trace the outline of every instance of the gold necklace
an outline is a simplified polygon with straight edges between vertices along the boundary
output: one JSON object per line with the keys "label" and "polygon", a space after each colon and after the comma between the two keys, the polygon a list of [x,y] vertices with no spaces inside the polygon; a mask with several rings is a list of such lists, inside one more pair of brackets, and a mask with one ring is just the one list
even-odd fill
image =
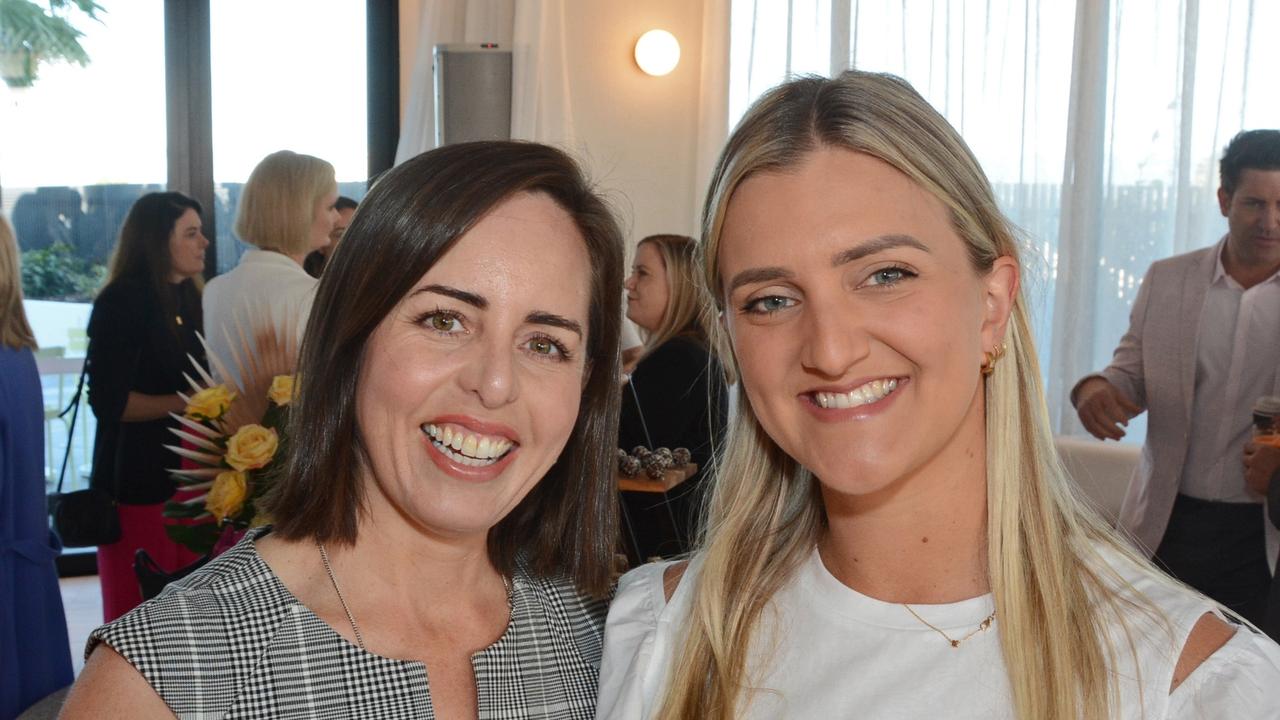
{"label": "gold necklace", "polygon": [[903,603],[903,607],[917,620],[943,637],[954,648],[958,648],[961,643],[971,638],[979,633],[988,630],[995,618],[996,612],[994,611],[981,622],[978,627],[959,639],[953,639],[943,631],[926,620],[919,615],[908,605]]}
{"label": "gold necklace", "polygon": [[316,542],[326,571],[339,600],[355,635],[359,648],[367,652],[362,636],[351,611],[346,602],[332,569],[326,549],[322,543]]}

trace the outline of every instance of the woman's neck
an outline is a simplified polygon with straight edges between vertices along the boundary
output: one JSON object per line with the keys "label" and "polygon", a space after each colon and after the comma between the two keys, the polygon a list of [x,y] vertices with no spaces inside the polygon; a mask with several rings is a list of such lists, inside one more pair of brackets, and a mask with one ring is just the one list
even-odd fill
{"label": "woman's neck", "polygon": [[864,594],[888,602],[931,604],[955,602],[989,593],[987,542],[987,507],[985,433],[980,401],[976,412],[945,448],[925,465],[873,494],[856,496],[837,493],[823,486],[822,491],[828,526],[819,542],[819,551],[825,565],[840,581]]}
{"label": "woman's neck", "polygon": [[290,254],[278,249],[270,248],[263,248],[263,252],[269,252],[278,254],[288,258],[301,267],[304,265],[306,255],[309,254],[309,251],[299,254]]}

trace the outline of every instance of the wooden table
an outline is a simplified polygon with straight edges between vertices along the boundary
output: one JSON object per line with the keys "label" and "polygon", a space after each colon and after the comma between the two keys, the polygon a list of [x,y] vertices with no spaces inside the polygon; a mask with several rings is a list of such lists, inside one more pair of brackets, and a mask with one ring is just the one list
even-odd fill
{"label": "wooden table", "polygon": [[697,472],[697,464],[690,463],[680,468],[667,470],[662,479],[652,479],[643,471],[635,477],[626,477],[619,472],[615,472],[618,487],[620,491],[655,493],[665,493],[688,479]]}

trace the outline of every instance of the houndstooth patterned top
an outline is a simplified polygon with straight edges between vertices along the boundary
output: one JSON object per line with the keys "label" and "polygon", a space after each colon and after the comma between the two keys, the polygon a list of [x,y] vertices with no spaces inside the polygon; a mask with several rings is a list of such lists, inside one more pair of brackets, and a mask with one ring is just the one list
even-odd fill
{"label": "houndstooth patterned top", "polygon": [[[114,622],[96,629],[89,638],[85,657],[101,642],[113,648],[138,670],[179,718],[394,718],[434,720],[426,669],[423,663],[386,658],[365,651],[350,643],[297,600],[257,554],[253,540],[264,532],[257,530],[198,572],[168,586],[162,594]],[[473,656],[481,720],[540,718],[571,720],[594,717],[605,603],[582,598],[567,581],[535,578],[521,565],[512,581],[512,616],[506,631],[495,643]]]}

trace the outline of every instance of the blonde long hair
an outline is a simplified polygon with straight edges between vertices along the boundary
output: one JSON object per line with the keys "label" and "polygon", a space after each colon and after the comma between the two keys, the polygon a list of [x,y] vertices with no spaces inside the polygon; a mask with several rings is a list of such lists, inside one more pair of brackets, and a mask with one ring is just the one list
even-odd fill
{"label": "blonde long hair", "polygon": [[24,313],[20,263],[16,239],[7,221],[0,216],[0,344],[14,349],[29,348],[33,350],[37,347],[33,332]]}
{"label": "blonde long hair", "polygon": [[[1098,546],[1107,547],[1147,567],[1090,507],[1077,498],[1054,450],[1025,298],[1018,292],[1005,337],[1009,352],[985,382],[988,514],[988,572],[1000,623],[1000,640],[1017,716],[1047,720],[1108,717],[1118,698],[1109,670],[1116,658],[1104,634],[1124,603],[1112,574],[1100,578]],[[1020,257],[1014,231],[998,209],[984,172],[954,129],[901,78],[849,70],[836,78],[802,77],[771,90],[754,104],[730,138],[715,170],[703,214],[702,281],[717,304],[724,299],[716,262],[727,205],[740,183],[752,174],[789,169],[819,147],[843,148],[874,156],[898,169],[944,204],[976,272],[985,273],[999,256]],[[826,524],[816,479],[777,446],[758,422],[744,388],[738,388],[739,412],[717,471],[709,503],[702,568],[694,580],[693,604],[658,718],[734,718],[750,685],[745,662],[763,608],[813,548]],[[726,366],[737,367],[731,352],[723,358]]]}
{"label": "blonde long hair", "polygon": [[658,234],[645,237],[637,245],[637,249],[647,244],[657,250],[664,264],[668,296],[667,303],[657,327],[650,332],[641,331],[644,337],[643,358],[677,335],[689,336],[704,344],[708,342],[708,333],[701,314],[703,304],[698,283],[696,261],[697,243],[692,237],[670,234]]}

